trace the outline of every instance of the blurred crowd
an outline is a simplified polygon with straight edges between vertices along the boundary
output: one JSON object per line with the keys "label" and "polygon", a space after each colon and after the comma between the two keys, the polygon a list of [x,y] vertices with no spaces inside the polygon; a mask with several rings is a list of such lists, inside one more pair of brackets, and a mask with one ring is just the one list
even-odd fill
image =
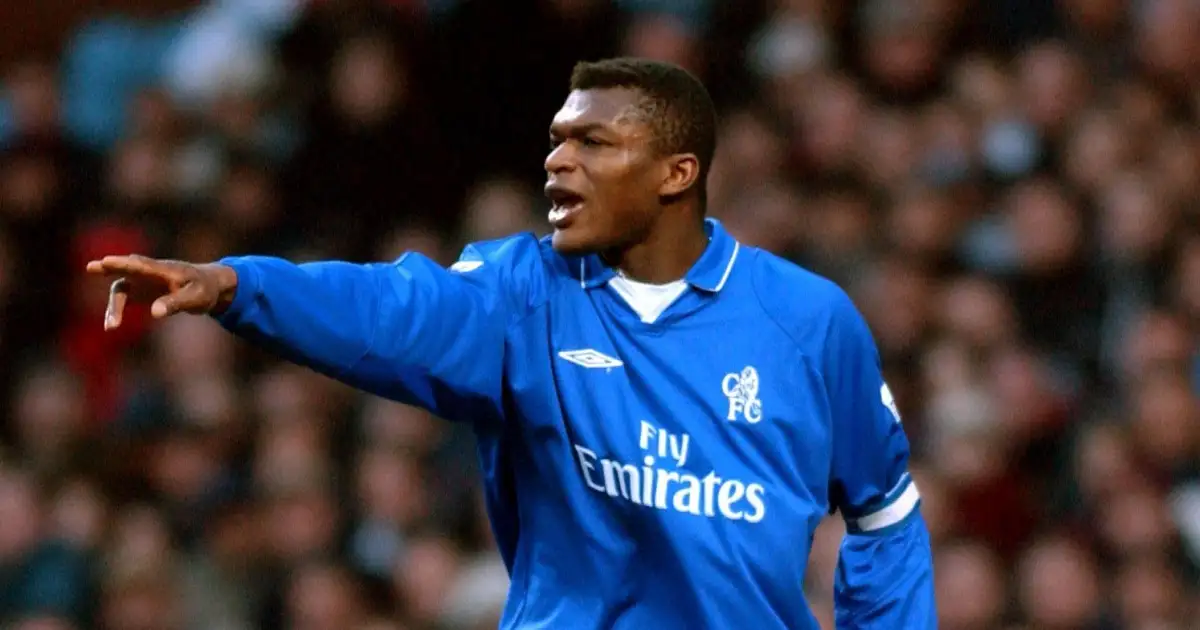
{"label": "blurred crowd", "polygon": [[[6,69],[0,99],[0,385],[4,407],[0,453],[0,627],[22,630],[494,629],[508,584],[481,510],[471,432],[415,409],[366,396],[252,350],[200,316],[153,323],[139,310],[112,334],[100,327],[108,286],[81,273],[88,258],[129,252],[199,261],[240,253],[382,261],[414,249],[451,264],[463,243],[546,227],[540,189],[547,123],[562,101],[573,62],[621,53],[673,60],[705,78],[721,108],[720,150],[710,181],[710,212],[744,241],[781,254],[843,284],[868,318],[914,447],[913,470],[933,537],[941,626],[945,630],[1163,630],[1200,628],[1200,353],[1200,3],[1195,0],[379,0],[209,0],[184,13],[153,21],[99,15],[72,35],[58,55],[23,59]],[[820,529],[804,594],[831,629],[832,580],[842,528],[835,516]]]}

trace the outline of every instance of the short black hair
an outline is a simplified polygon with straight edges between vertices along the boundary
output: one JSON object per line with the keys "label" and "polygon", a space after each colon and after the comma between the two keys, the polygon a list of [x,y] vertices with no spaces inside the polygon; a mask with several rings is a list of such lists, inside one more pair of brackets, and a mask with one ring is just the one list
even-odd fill
{"label": "short black hair", "polygon": [[700,168],[698,186],[703,198],[706,178],[714,156],[717,140],[717,117],[716,108],[708,91],[699,79],[678,65],[646,58],[620,57],[575,64],[569,85],[572,91],[581,90],[624,88],[639,91],[643,97],[637,107],[639,116],[654,132],[656,148],[665,155],[684,153],[692,153],[697,156]]}

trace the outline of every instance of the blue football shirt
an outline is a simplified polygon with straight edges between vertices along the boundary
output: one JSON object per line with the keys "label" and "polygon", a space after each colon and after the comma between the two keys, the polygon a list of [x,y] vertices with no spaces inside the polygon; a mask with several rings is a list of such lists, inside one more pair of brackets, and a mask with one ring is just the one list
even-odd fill
{"label": "blue football shirt", "polygon": [[562,256],[530,233],[471,245],[449,270],[416,253],[390,264],[292,263],[262,256],[223,259],[240,277],[235,301],[218,319],[227,329],[286,358],[372,393],[423,407],[448,420],[469,423],[477,433],[489,518],[512,583],[502,628],[632,629],[818,628],[802,592],[813,532],[825,514],[840,509],[849,527],[836,579],[839,628],[935,628],[928,538],[919,515],[919,493],[906,471],[909,448],[868,328],[846,294],[832,283],[775,256],[735,241],[716,220],[708,220],[709,246],[685,277],[686,289],[655,318],[641,317],[611,284],[616,274],[596,257]]}

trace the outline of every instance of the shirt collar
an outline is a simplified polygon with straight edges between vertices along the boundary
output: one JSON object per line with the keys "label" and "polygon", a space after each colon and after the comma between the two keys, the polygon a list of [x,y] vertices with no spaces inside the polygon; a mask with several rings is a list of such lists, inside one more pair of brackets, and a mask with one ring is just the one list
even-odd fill
{"label": "shirt collar", "polygon": [[[731,274],[741,246],[724,228],[718,220],[709,217],[705,221],[705,230],[709,237],[709,243],[700,257],[684,277],[691,286],[704,291],[714,293],[722,290]],[[582,287],[588,289],[603,286],[617,275],[615,270],[603,263],[599,255],[594,254],[583,257],[575,257],[569,260],[572,274],[579,280]]]}

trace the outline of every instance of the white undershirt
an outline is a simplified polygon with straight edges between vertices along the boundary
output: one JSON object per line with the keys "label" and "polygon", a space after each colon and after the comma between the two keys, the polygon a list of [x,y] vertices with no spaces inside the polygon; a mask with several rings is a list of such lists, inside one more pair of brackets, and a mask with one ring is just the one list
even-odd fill
{"label": "white undershirt", "polygon": [[610,280],[609,284],[639,316],[644,323],[652,323],[675,301],[687,290],[688,285],[686,280],[682,279],[665,284],[649,284],[632,280],[618,275]]}

